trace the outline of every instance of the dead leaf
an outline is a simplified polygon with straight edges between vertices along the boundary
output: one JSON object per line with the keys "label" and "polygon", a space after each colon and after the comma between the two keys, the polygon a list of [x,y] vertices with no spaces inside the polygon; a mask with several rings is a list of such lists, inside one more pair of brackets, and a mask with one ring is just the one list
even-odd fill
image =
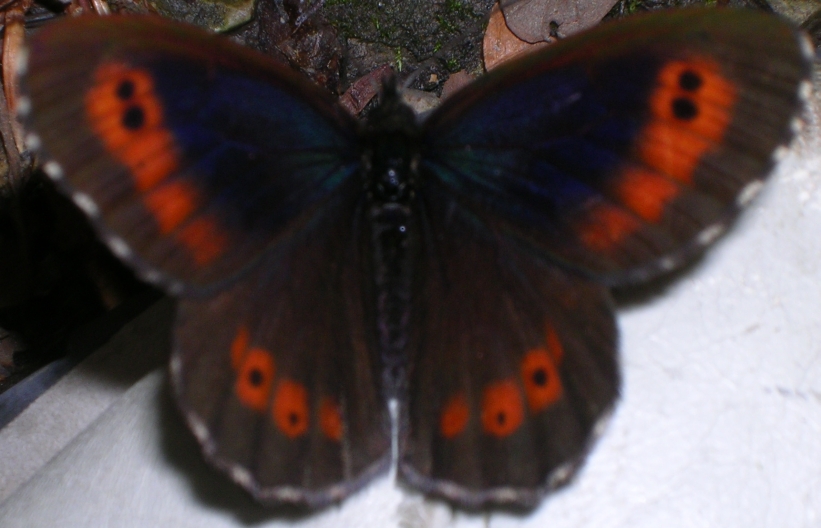
{"label": "dead leaf", "polygon": [[617,0],[500,0],[500,7],[509,28],[519,38],[530,43],[555,40],[556,36],[565,37],[595,25],[607,14],[617,2]]}
{"label": "dead leaf", "polygon": [[489,71],[499,64],[517,55],[539,49],[548,43],[542,42],[534,44],[523,41],[511,32],[506,23],[497,3],[492,9],[483,42],[483,52],[485,69]]}
{"label": "dead leaf", "polygon": [[358,79],[351,85],[339,99],[340,104],[353,115],[358,115],[373,98],[381,91],[384,81],[393,74],[390,65],[383,65]]}

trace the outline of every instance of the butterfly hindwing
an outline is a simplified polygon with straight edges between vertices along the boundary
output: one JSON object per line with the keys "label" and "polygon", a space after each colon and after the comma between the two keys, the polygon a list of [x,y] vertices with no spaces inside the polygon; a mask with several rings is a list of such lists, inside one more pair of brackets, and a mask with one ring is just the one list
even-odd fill
{"label": "butterfly hindwing", "polygon": [[280,65],[223,38],[155,17],[83,17],[44,28],[31,43],[31,75],[26,79],[34,111],[32,124],[55,161],[45,165],[48,173],[63,184],[78,205],[91,216],[114,252],[133,264],[145,278],[173,289],[197,291],[226,279],[254,262],[267,246],[293,229],[292,221],[326,197],[352,172],[357,160],[352,146],[356,123],[325,92]]}
{"label": "butterfly hindwing", "polygon": [[323,211],[300,232],[274,248],[260,263],[233,285],[211,298],[180,300],[172,372],[178,401],[208,457],[258,498],[267,502],[288,501],[317,506],[342,498],[388,466],[390,451],[390,425],[382,389],[380,364],[363,332],[363,282],[360,243],[349,220],[354,217],[357,186],[350,181],[344,194],[325,204]]}
{"label": "butterfly hindwing", "polygon": [[757,193],[779,150],[791,137],[809,74],[808,53],[798,32],[786,23],[755,11],[685,10],[628,19],[568,39],[489,73],[444,103],[424,125],[428,139],[424,162],[461,200],[507,221],[508,231],[559,263],[612,284],[641,280],[677,266],[716,238],[735,214]]}
{"label": "butterfly hindwing", "polygon": [[419,196],[420,213],[430,231],[424,232],[419,270],[421,287],[415,300],[412,338],[409,347],[409,399],[407,405],[407,431],[400,442],[400,474],[407,482],[465,504],[475,506],[490,502],[534,505],[545,489],[565,483],[589,446],[596,426],[612,407],[619,392],[615,323],[608,289],[534,258],[527,248],[486,225],[451,200],[446,187],[431,182]]}

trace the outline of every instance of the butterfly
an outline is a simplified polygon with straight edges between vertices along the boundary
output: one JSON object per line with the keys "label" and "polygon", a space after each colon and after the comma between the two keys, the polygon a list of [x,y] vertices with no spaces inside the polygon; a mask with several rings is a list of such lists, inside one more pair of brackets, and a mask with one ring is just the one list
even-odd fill
{"label": "butterfly", "polygon": [[546,492],[568,482],[605,426],[620,392],[617,333],[610,287],[641,283],[689,262],[715,240],[756,193],[797,129],[798,114],[808,94],[812,47],[787,22],[753,11],[683,10],[610,22],[497,68],[447,100],[421,123],[389,84],[366,122],[351,117],[326,93],[286,67],[223,38],[154,17],[82,17],[46,26],[30,40],[26,96],[19,105],[31,128],[26,145],[47,152],[44,171],[86,213],[109,248],[145,279],[179,298],[170,375],[177,402],[206,459],[263,502],[324,506],[347,496],[390,467],[394,434],[401,482],[468,508],[492,505],[535,506]]}

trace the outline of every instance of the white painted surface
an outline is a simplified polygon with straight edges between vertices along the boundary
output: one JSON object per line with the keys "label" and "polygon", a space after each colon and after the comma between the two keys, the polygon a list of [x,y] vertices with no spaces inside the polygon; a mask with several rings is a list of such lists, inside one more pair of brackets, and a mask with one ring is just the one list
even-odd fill
{"label": "white painted surface", "polygon": [[[260,508],[221,476],[206,468],[169,400],[164,373],[156,371],[135,385],[0,506],[0,525],[5,527],[170,526],[207,528],[239,525],[270,526],[391,528],[454,527],[540,527],[561,528],[808,527],[821,526],[821,143],[817,119],[812,117],[804,135],[739,223],[696,266],[648,297],[622,305],[617,315],[622,332],[624,396],[607,431],[575,482],[526,516],[466,514],[397,487],[388,477],[380,479],[341,505],[304,518],[281,517]],[[64,406],[78,405],[77,386],[63,388],[48,409],[29,408],[26,424],[47,421]],[[0,438],[0,452],[7,461],[19,447]]]}
{"label": "white painted surface", "polygon": [[[0,430],[0,504],[6,499],[99,417],[137,381],[163,361],[163,351],[157,348],[167,348],[170,338],[168,329],[159,332],[154,323],[159,318],[168,318],[173,312],[173,303],[163,299],[132,321],[36,400],[9,424]],[[0,517],[0,526],[4,525]]]}

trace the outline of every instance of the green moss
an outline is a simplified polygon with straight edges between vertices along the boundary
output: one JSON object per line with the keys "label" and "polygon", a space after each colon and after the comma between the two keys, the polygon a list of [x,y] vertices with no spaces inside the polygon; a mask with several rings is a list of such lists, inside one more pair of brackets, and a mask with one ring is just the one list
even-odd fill
{"label": "green moss", "polygon": [[360,55],[350,60],[349,71],[356,73],[373,69],[371,54],[385,54],[381,60],[387,60],[406,71],[415,69],[417,64],[425,63],[423,67],[442,74],[446,67],[452,71],[473,68],[481,63],[481,45],[486,17],[494,0],[326,0],[322,12],[326,19],[338,30],[342,37],[358,43]]}
{"label": "green moss", "polygon": [[459,70],[460,66],[459,61],[455,58],[452,57],[445,60],[445,66],[449,72],[455,72]]}
{"label": "green moss", "polygon": [[460,16],[464,18],[476,18],[476,13],[468,5],[464,3],[460,0],[446,0],[444,5],[446,12],[455,15]]}
{"label": "green moss", "polygon": [[625,14],[632,14],[638,11],[642,6],[642,0],[628,0],[624,6]]}
{"label": "green moss", "polygon": [[445,18],[441,16],[437,16],[436,19],[437,23],[442,31],[446,33],[452,34],[457,32],[457,27],[451,22]]}

